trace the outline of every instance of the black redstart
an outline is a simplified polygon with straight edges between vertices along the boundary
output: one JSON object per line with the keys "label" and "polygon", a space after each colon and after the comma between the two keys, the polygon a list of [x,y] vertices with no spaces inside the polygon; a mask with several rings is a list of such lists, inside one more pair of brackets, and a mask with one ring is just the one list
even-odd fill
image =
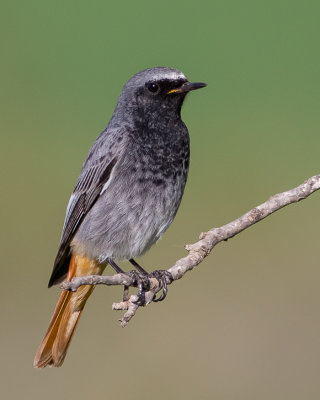
{"label": "black redstart", "polygon": [[[49,281],[49,287],[65,279],[70,280],[76,276],[101,274],[108,263],[118,272],[122,271],[116,264],[116,260],[129,260],[141,272],[145,272],[133,259],[145,252],[162,236],[173,220],[179,207],[187,179],[189,163],[189,136],[187,128],[181,119],[181,108],[186,95],[189,91],[205,87],[205,83],[190,83],[182,72],[168,67],[159,67],[144,70],[133,76],[124,86],[109,124],[97,139],[90,150],[68,204],[62,235],[52,274]],[[34,366],[39,368],[47,366],[61,366],[80,316],[86,302],[93,290],[93,286],[82,286],[75,292],[63,291],[57,304],[46,334],[35,356]]]}

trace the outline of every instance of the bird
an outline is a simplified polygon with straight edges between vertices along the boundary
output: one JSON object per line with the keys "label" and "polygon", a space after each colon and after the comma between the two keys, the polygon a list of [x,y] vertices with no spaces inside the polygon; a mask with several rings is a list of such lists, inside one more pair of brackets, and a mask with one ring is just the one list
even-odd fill
{"label": "bird", "polygon": [[[182,72],[176,69],[167,67],[156,67],[143,70],[131,77],[123,87],[113,114],[107,126],[93,144],[85,161],[68,204],[59,246],[48,287],[79,276],[102,274],[108,263],[118,273],[124,271],[116,264],[120,261],[128,260],[143,274],[148,273],[133,259],[143,254],[160,239],[172,222],[180,205],[188,175],[190,152],[190,142],[188,130],[181,118],[181,108],[187,94],[191,91],[208,86],[202,82],[190,82]],[[70,342],[86,302],[95,286],[83,285],[76,292],[62,291],[45,335],[34,358],[34,367],[41,368],[48,366],[59,367],[63,364]]]}

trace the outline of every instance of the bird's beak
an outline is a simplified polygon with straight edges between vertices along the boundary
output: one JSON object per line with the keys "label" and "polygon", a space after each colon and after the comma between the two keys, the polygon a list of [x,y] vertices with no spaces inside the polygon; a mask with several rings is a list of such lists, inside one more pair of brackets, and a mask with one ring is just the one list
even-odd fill
{"label": "bird's beak", "polygon": [[207,86],[207,84],[202,82],[186,82],[179,88],[173,89],[168,92],[167,94],[180,93],[186,93],[190,91],[202,88]]}

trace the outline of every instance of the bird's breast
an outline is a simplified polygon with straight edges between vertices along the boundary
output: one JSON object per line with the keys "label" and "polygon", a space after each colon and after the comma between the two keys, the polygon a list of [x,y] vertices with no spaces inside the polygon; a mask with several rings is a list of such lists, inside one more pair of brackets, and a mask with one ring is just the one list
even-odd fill
{"label": "bird's breast", "polygon": [[85,243],[85,248],[90,250],[90,255],[102,261],[107,258],[120,259],[129,259],[138,256],[146,251],[159,239],[169,226],[174,218],[180,204],[187,178],[189,162],[189,142],[185,140],[178,143],[173,143],[166,145],[145,142],[143,145],[128,146],[125,153],[114,168],[107,186],[84,220],[75,238],[74,243]]}

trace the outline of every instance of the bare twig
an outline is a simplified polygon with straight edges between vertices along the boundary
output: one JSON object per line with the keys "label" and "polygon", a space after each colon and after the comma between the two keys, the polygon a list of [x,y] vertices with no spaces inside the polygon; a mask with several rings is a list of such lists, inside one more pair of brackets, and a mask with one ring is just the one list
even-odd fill
{"label": "bare twig", "polygon": [[[203,261],[217,244],[234,236],[280,209],[286,206],[297,202],[306,198],[316,191],[320,189],[320,175],[315,175],[307,180],[302,184],[295,188],[275,195],[262,204],[254,208],[239,218],[223,226],[209,230],[208,232],[201,233],[199,241],[193,244],[187,245],[185,247],[189,254],[185,257],[180,259],[170,268],[164,272],[164,278],[167,285],[183,277],[189,271]],[[82,285],[95,285],[100,284],[109,285],[123,285],[127,287],[139,287],[139,295],[132,295],[124,301],[119,303],[113,303],[112,309],[126,311],[120,322],[123,327],[130,321],[140,306],[144,306],[150,303],[154,300],[156,294],[164,288],[163,280],[156,278],[154,273],[146,277],[135,273],[130,272],[128,273],[123,273],[112,276],[92,276],[76,277],[70,282],[64,281],[61,286],[62,289],[75,291]],[[143,294],[143,299],[142,301],[141,294]]]}

